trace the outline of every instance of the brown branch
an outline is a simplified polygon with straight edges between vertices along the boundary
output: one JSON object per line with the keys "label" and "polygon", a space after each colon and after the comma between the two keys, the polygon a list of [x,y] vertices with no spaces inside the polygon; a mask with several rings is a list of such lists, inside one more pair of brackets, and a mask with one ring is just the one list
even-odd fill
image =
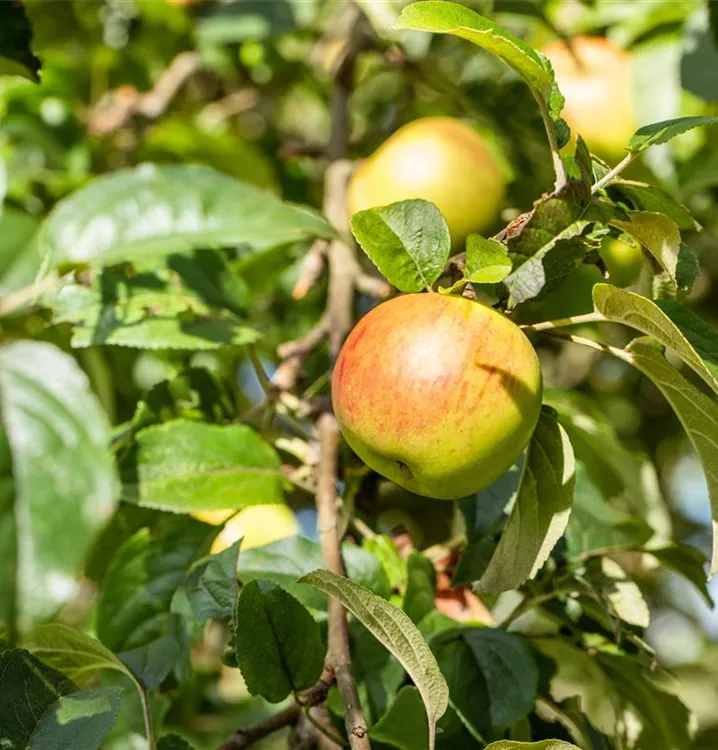
{"label": "brown branch", "polygon": [[[337,515],[336,483],[338,466],[339,429],[333,414],[324,413],[318,421],[320,452],[319,476],[316,497],[319,536],[325,561],[328,569],[336,574],[344,575],[344,568],[340,550],[340,540]],[[345,725],[352,750],[370,750],[370,745],[366,721],[363,714],[351,666],[347,612],[337,599],[330,597],[328,620],[328,663],[333,668],[345,714]]]}
{"label": "brown branch", "polygon": [[328,245],[327,239],[319,238],[312,245],[303,259],[298,278],[295,284],[292,294],[293,298],[297,300],[301,299],[317,284],[325,268]]}

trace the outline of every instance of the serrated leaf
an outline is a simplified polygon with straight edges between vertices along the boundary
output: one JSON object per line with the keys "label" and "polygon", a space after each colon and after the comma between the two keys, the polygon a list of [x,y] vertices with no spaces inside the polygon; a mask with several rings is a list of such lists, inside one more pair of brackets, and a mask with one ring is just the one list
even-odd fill
{"label": "serrated leaf", "polygon": [[0,74],[21,76],[34,82],[38,82],[41,63],[31,49],[32,33],[32,28],[27,18],[22,3],[6,2],[0,5]]}
{"label": "serrated leaf", "polygon": [[276,584],[253,581],[242,587],[236,605],[234,619],[234,644],[237,661],[249,691],[274,703],[284,700],[290,693],[310,689],[322,674],[325,652],[318,626],[310,614],[297,599]]}
{"label": "serrated leaf", "polygon": [[681,204],[669,193],[656,186],[641,182],[628,180],[616,179],[606,186],[606,190],[611,198],[626,203],[634,210],[645,212],[659,213],[665,215],[675,223],[679,230],[684,231],[695,230],[699,227],[686,207]]}
{"label": "serrated leaf", "polygon": [[[258,548],[250,549],[241,554],[239,566],[239,577],[244,582],[260,579],[267,579],[276,582],[298,599],[302,604],[315,610],[326,611],[327,607],[326,596],[308,584],[296,582],[298,579],[322,566],[324,562],[321,546],[317,543],[300,536],[293,536]],[[342,556],[347,575],[353,581],[385,599],[391,597],[392,589],[388,579],[378,559],[371,553],[355,545],[345,544],[342,547]]]}
{"label": "serrated leaf", "polygon": [[449,257],[451,242],[448,225],[436,206],[428,201],[416,199],[397,202],[386,206],[368,209],[354,214],[351,220],[351,229],[360,246],[389,282],[403,292],[417,292],[430,288],[443,272]]}
{"label": "serrated leaf", "polygon": [[642,338],[632,341],[627,350],[630,362],[652,380],[668,401],[681,422],[699,457],[705,473],[711,505],[713,540],[709,578],[718,570],[718,405],[691,384],[669,363],[651,340]]}
{"label": "serrated leaf", "polygon": [[485,750],[579,750],[578,747],[566,741],[549,739],[536,742],[524,742],[509,740],[503,740],[492,743],[486,746]]}
{"label": "serrated leaf", "polygon": [[718,124],[718,116],[691,116],[672,119],[650,124],[639,128],[631,138],[628,144],[629,151],[639,153],[651,146],[665,143],[679,135],[697,127]]}
{"label": "serrated leaf", "polygon": [[546,561],[551,551],[567,526],[572,503],[575,478],[575,461],[570,441],[551,410],[543,408],[530,444],[518,495],[496,550],[483,576],[474,586],[478,592],[505,591],[516,588],[536,574]]}
{"label": "serrated leaf", "polygon": [[281,463],[274,449],[251,428],[242,424],[214,425],[186,420],[177,420],[146,428],[138,433],[132,453],[122,464],[123,495],[141,506],[180,512],[219,509],[239,509],[250,505],[279,503],[283,501],[283,491],[286,481],[280,471]]}
{"label": "serrated leaf", "polygon": [[419,691],[413,686],[404,686],[398,693],[394,701],[384,715],[370,730],[370,735],[373,740],[404,750],[426,750],[429,746],[428,726],[426,718],[426,714]]}
{"label": "serrated leaf", "polygon": [[434,609],[435,600],[436,574],[432,563],[428,558],[413,549],[407,559],[407,584],[402,605],[402,608],[414,623],[419,623],[424,616]]}
{"label": "serrated leaf", "polygon": [[109,648],[116,652],[126,651],[146,644],[166,634],[171,601],[174,593],[184,580],[190,565],[208,547],[215,529],[188,516],[168,514],[153,522],[151,528],[143,528],[122,544],[105,574],[97,607],[97,633],[100,640]]}
{"label": "serrated leaf", "polygon": [[237,577],[238,560],[241,540],[216,555],[212,555],[206,563],[193,571],[186,587],[186,594],[195,616],[201,623],[209,619],[222,619],[231,617],[239,589]]}
{"label": "serrated leaf", "polygon": [[673,220],[660,213],[645,211],[631,211],[626,213],[626,218],[615,217],[610,220],[611,225],[620,229],[634,238],[654,257],[680,290],[690,290],[697,276],[699,268],[696,258],[682,242],[678,227]]}
{"label": "serrated leaf", "polygon": [[498,56],[524,79],[554,121],[558,120],[564,101],[555,81],[552,68],[546,57],[500,26],[470,9],[457,3],[431,0],[414,3],[403,9],[396,27],[421,31],[452,34],[466,39]]}
{"label": "serrated leaf", "polygon": [[713,328],[678,303],[671,301],[654,302],[638,294],[618,289],[606,284],[598,284],[593,287],[593,297],[595,309],[609,320],[625,324],[650,336],[669,348],[718,394],[718,335]]}
{"label": "serrated leaf", "polygon": [[10,649],[0,651],[0,675],[2,675],[2,690],[0,690],[0,748],[26,748],[33,731],[42,715],[57,699],[76,691],[76,686],[65,675],[45,665],[25,649]]}
{"label": "serrated leaf", "polygon": [[131,677],[130,672],[118,657],[99,641],[80,631],[58,622],[40,626],[34,631],[26,646],[31,653],[45,664],[65,674],[80,686],[102,670],[114,670]]}
{"label": "serrated leaf", "polygon": [[519,636],[492,628],[466,628],[446,631],[432,638],[431,645],[449,685],[451,705],[474,735],[485,736],[517,722],[530,713],[535,706],[539,674],[530,650]]}
{"label": "serrated leaf", "polygon": [[213,350],[226,346],[238,346],[258,340],[261,334],[237,316],[246,300],[243,284],[229,269],[222,257],[213,251],[199,251],[189,258],[172,255],[164,267],[144,272],[114,268],[105,268],[95,276],[90,285],[69,279],[43,297],[43,304],[53,310],[53,323],[69,323],[73,326],[72,347],[79,348],[98,345],[110,345],[149,349]]}
{"label": "serrated leaf", "polygon": [[117,720],[120,706],[121,687],[108,687],[74,693],[61,697],[47,709],[38,722],[27,745],[27,750],[98,750]]}
{"label": "serrated leaf", "polygon": [[[118,488],[115,465],[109,448],[110,434],[106,417],[90,388],[88,379],[73,359],[51,344],[42,342],[17,341],[0,348],[0,408],[11,455],[15,492],[15,504],[5,508],[6,520],[13,514],[17,557],[11,562],[6,574],[15,578],[17,602],[15,609],[21,631],[28,631],[36,620],[47,617],[72,596],[75,580],[93,538],[112,511]],[[72,534],[58,534],[57,529],[72,529]]]}
{"label": "serrated leaf", "polygon": [[343,577],[325,570],[318,570],[300,579],[300,583],[308,583],[335,598],[371,632],[403,666],[419,691],[427,712],[429,727],[429,749],[433,750],[435,742],[436,723],[448,707],[449,691],[435,658],[419,631],[406,614],[375,594]]}
{"label": "serrated leaf", "polygon": [[41,254],[53,265],[64,262],[105,264],[202,248],[246,246],[252,252],[260,252],[269,248],[317,236],[332,237],[332,230],[321,218],[308,209],[281,202],[274,195],[209,168],[198,165],[144,165],[100,176],[58,203],[42,226],[38,241]]}
{"label": "serrated leaf", "polygon": [[505,245],[494,238],[486,239],[479,235],[473,234],[468,237],[466,243],[466,265],[464,271],[464,278],[471,283],[496,283],[501,281],[511,272],[512,263]]}

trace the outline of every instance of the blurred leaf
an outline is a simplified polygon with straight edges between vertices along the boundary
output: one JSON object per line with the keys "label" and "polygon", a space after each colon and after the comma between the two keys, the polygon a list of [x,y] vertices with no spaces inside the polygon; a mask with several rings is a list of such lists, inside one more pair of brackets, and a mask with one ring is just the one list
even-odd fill
{"label": "blurred leaf", "polygon": [[197,24],[195,32],[200,45],[234,44],[247,40],[259,40],[279,35],[292,30],[295,22],[291,4],[284,0],[274,0],[268,3],[264,0],[241,0],[225,6],[214,6]]}
{"label": "blurred leaf", "polygon": [[45,664],[65,674],[77,684],[82,685],[99,671],[109,669],[131,676],[127,668],[118,657],[98,641],[86,634],[60,623],[54,623],[39,626],[32,634],[26,646],[30,652]]}
{"label": "blurred leaf", "polygon": [[680,231],[691,231],[697,228],[696,223],[687,208],[680,203],[669,193],[655,186],[640,182],[618,179],[611,182],[606,188],[609,195],[612,199],[628,203],[630,207],[637,211],[663,214],[673,221]]}
{"label": "blurred leaf", "polygon": [[681,291],[690,291],[698,274],[699,269],[697,259],[682,242],[679,230],[675,222],[661,213],[645,211],[629,211],[626,215],[628,219],[616,218],[610,219],[610,224],[622,230],[638,241],[658,262]]}
{"label": "blurred leaf", "polygon": [[18,1],[0,3],[0,74],[21,76],[34,82],[38,82],[41,65],[40,61],[31,50],[32,28],[27,18],[22,3]]}
{"label": "blurred leaf", "polygon": [[402,608],[415,624],[419,623],[424,616],[434,609],[435,599],[434,595],[436,584],[436,574],[432,562],[426,557],[413,549],[407,559],[407,586],[403,601]]}
{"label": "blurred leaf", "polygon": [[516,496],[523,471],[524,460],[523,456],[511,469],[487,488],[472,496],[461,500],[459,506],[464,519],[467,535],[467,541],[452,579],[454,585],[468,584],[482,577],[497,546],[497,536],[501,523],[506,517],[504,511]]}
{"label": "blurred leaf", "polygon": [[522,742],[510,740],[501,740],[487,745],[485,750],[580,750],[574,745],[566,741],[550,739],[552,740],[544,740],[536,742]]}
{"label": "blurred leaf", "polygon": [[273,448],[250,427],[243,424],[215,425],[187,420],[176,420],[147,428],[138,433],[131,456],[123,462],[122,473],[125,495],[141,506],[180,512],[219,509],[239,509],[250,505],[281,503],[286,482],[280,470],[280,460]]}
{"label": "blurred leaf", "polygon": [[32,750],[98,750],[117,720],[119,712],[121,687],[107,687],[75,693],[61,697],[45,710],[34,729],[28,747]]}
{"label": "blurred leaf", "polygon": [[631,138],[628,144],[628,149],[633,152],[639,153],[651,146],[665,143],[675,137],[697,127],[718,124],[718,116],[691,116],[662,121],[641,127],[636,132]]}
{"label": "blurred leaf", "polygon": [[273,704],[285,699],[289,694],[308,689],[316,683],[322,673],[325,651],[317,624],[300,602],[276,584],[256,581],[252,581],[241,588],[237,601],[234,618],[234,643],[238,664],[248,688],[253,695],[260,695]]}
{"label": "blurred leaf", "polygon": [[240,549],[240,540],[223,551],[210,557],[206,564],[199,566],[190,574],[186,587],[186,594],[195,616],[201,623],[209,619],[224,619],[232,616],[239,587],[237,577],[238,560]]}
{"label": "blurred leaf", "polygon": [[391,589],[405,589],[407,577],[407,564],[400,552],[393,538],[387,534],[377,534],[372,537],[365,539],[361,546],[379,560],[389,582]]}
{"label": "blurred leaf", "polygon": [[299,580],[303,583],[309,583],[335,598],[371,632],[403,666],[419,691],[425,706],[429,723],[429,749],[434,749],[436,721],[443,715],[448,705],[448,687],[432,653],[418,630],[405,613],[369,591],[345,578],[325,570],[317,570]]}
{"label": "blurred leaf", "polygon": [[575,475],[575,461],[568,437],[551,410],[544,408],[528,448],[528,453],[516,500],[496,550],[484,574],[474,587],[479,592],[506,591],[517,587],[537,574],[567,526],[573,498]]}
{"label": "blurred leaf", "polygon": [[[258,579],[272,580],[280,585],[306,606],[314,610],[326,611],[327,606],[326,596],[307,584],[297,582],[297,579],[321,567],[325,563],[320,545],[303,537],[292,536],[258,548],[249,549],[241,553],[239,565],[239,577],[245,583]],[[342,555],[347,575],[354,582],[372,591],[383,598],[388,599],[391,594],[391,587],[388,579],[377,558],[362,548],[345,543],[342,547]]]}
{"label": "blurred leaf", "polygon": [[441,669],[449,684],[451,705],[472,732],[486,737],[495,729],[500,729],[514,724],[533,710],[537,694],[539,674],[531,652],[519,636],[498,629],[484,628],[459,628],[439,634],[432,639],[431,645]]}
{"label": "blurred leaf", "polygon": [[66,262],[103,264],[196,249],[246,246],[252,252],[259,252],[276,246],[316,236],[331,237],[332,231],[325,221],[308,209],[283,203],[269,193],[203,166],[195,165],[144,165],[103,175],[58,203],[42,226],[39,241],[40,253],[54,264]]}
{"label": "blurred leaf", "polygon": [[709,325],[678,303],[671,301],[654,302],[640,295],[615,288],[606,284],[598,284],[593,287],[594,308],[609,320],[630,326],[654,338],[665,346],[673,350],[678,357],[696,372],[714,391],[718,394],[718,333]]}
{"label": "blurred leaf", "polygon": [[[94,535],[111,512],[118,488],[114,463],[109,447],[109,429],[105,415],[91,391],[86,377],[72,358],[49,343],[17,341],[0,348],[0,407],[11,455],[15,490],[15,507],[4,508],[7,514],[14,513],[17,559],[5,561],[7,575],[15,577],[17,603],[7,603],[16,614],[21,632],[29,630],[35,621],[50,616],[73,595],[75,580]],[[58,529],[71,529],[72,533],[58,533]]]}
{"label": "blurred leaf", "polygon": [[683,378],[649,339],[640,338],[632,341],[627,350],[632,364],[649,378],[663,394],[680,420],[700,459],[705,473],[711,505],[713,542],[709,577],[718,569],[718,405]]}
{"label": "blurred leaf", "polygon": [[557,127],[564,100],[557,86],[551,65],[543,55],[503,28],[462,5],[443,1],[427,0],[416,2],[403,9],[397,27],[437,33],[448,33],[464,38],[498,56],[524,79],[547,114]]}
{"label": "blurred leaf", "polygon": [[23,648],[0,651],[0,672],[3,688],[0,692],[0,748],[26,748],[39,721],[47,709],[54,704],[57,699],[77,691],[76,686],[63,674],[45,665]]}
{"label": "blurred leaf", "polygon": [[[41,265],[41,259],[30,240],[36,229],[38,222],[34,216],[7,205],[0,210],[0,236],[2,240],[0,247],[0,295],[3,296],[22,287],[31,283],[35,277]],[[11,4],[6,2],[0,5],[0,13],[2,8]]]}
{"label": "blurred leaf", "polygon": [[419,691],[414,686],[405,686],[398,693],[395,699],[384,716],[371,728],[370,735],[373,740],[404,750],[425,750],[429,747],[428,726],[425,711]]}
{"label": "blurred leaf", "polygon": [[567,552],[569,558],[624,547],[631,547],[645,543],[652,535],[652,529],[644,520],[615,509],[606,500],[590,478],[582,462],[577,462],[574,501],[570,519],[566,530]]}
{"label": "blurred leaf", "polygon": [[151,690],[159,686],[175,665],[180,655],[181,645],[173,635],[164,635],[141,646],[121,653],[119,657],[146,690]]}
{"label": "blurred leaf", "polygon": [[714,42],[718,45],[718,7],[714,4],[708,3],[709,25],[712,31]]}
{"label": "blurred leaf", "polygon": [[142,529],[122,544],[106,572],[97,606],[97,634],[101,641],[115,652],[129,650],[146,644],[166,634],[170,606],[173,594],[183,581],[192,562],[209,546],[215,529],[188,516],[168,515],[157,520],[150,529]]}
{"label": "blurred leaf", "polygon": [[358,212],[351,218],[351,230],[364,251],[390,283],[403,292],[417,292],[430,288],[443,272],[449,257],[451,240],[448,227],[444,218],[434,204],[416,198]]}
{"label": "blurred leaf", "polygon": [[188,743],[187,741],[175,734],[164,735],[158,742],[156,750],[194,750],[193,746]]}
{"label": "blurred leaf", "polygon": [[659,548],[652,548],[644,550],[645,554],[651,555],[664,567],[682,576],[694,585],[702,595],[707,605],[712,609],[714,604],[706,584],[706,578],[705,567],[707,560],[704,554],[696,548],[681,544],[673,544]]}
{"label": "blurred leaf", "polygon": [[[246,301],[244,289],[220,256],[212,251],[196,251],[193,258],[171,257],[167,269],[141,273],[128,273],[121,269],[104,269],[94,278],[91,286],[69,280],[43,297],[43,303],[53,310],[53,323],[69,323],[73,325],[72,347],[79,348],[101,345],[110,345],[149,349],[213,350],[228,346],[238,346],[256,341],[262,335],[233,314],[222,310],[239,310]],[[179,271],[184,284],[175,278]]]}

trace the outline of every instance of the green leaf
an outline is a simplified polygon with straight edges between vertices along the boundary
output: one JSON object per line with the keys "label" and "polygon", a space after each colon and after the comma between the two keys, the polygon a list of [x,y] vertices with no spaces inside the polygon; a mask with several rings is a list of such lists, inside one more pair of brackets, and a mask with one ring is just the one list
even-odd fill
{"label": "green leaf", "polygon": [[310,584],[334,597],[372,633],[403,666],[420,692],[429,719],[429,749],[434,750],[436,722],[445,712],[448,705],[449,692],[446,682],[439,669],[436,660],[421,634],[405,613],[369,591],[345,578],[325,570],[318,570],[303,577],[300,582]]}
{"label": "green leaf", "polygon": [[147,691],[159,686],[175,665],[181,653],[181,645],[173,635],[164,635],[148,643],[120,654],[122,661]]}
{"label": "green leaf", "polygon": [[142,529],[122,544],[105,574],[97,607],[97,635],[106,646],[117,653],[144,645],[166,634],[170,606],[173,594],[183,581],[192,562],[208,547],[215,529],[190,517],[167,514],[156,521],[151,528]]}
{"label": "green leaf", "polygon": [[114,670],[131,677],[130,672],[120,659],[99,641],[80,631],[59,623],[40,625],[32,634],[26,646],[29,651],[42,662],[66,675],[80,686],[102,670]]}
{"label": "green leaf", "polygon": [[26,16],[23,5],[18,2],[5,2],[0,5],[0,74],[21,76],[34,82],[39,82],[40,61],[31,50],[32,28]]}
{"label": "green leaf", "polygon": [[286,481],[280,471],[281,463],[274,449],[251,428],[242,424],[214,425],[186,420],[176,420],[146,428],[138,433],[132,453],[122,465],[124,496],[141,506],[181,512],[217,509],[238,509],[252,505],[283,502],[283,491]]}
{"label": "green leaf", "polygon": [[665,143],[679,135],[697,127],[718,124],[718,116],[692,116],[667,120],[644,126],[638,129],[631,138],[628,144],[629,151],[639,153],[651,146]]}
{"label": "green leaf", "polygon": [[568,742],[560,740],[544,740],[536,742],[524,742],[509,740],[502,740],[486,746],[485,750],[579,750],[578,747]]}
{"label": "green leaf", "polygon": [[435,599],[434,595],[436,584],[436,574],[432,563],[428,558],[413,549],[407,559],[407,586],[403,601],[402,608],[416,625],[429,612],[434,609]]}
{"label": "green leaf", "polygon": [[28,750],[98,750],[117,720],[119,712],[121,687],[107,687],[81,692],[77,692],[61,697],[47,709],[37,724],[27,746]]}
{"label": "green leaf", "polygon": [[431,645],[441,669],[449,684],[451,705],[474,735],[487,736],[497,730],[514,724],[530,713],[535,706],[539,674],[530,650],[519,636],[498,629],[484,628],[456,628],[432,637]]}
{"label": "green leaf", "polygon": [[[41,264],[41,259],[30,240],[38,224],[38,220],[33,216],[6,204],[0,212],[0,236],[4,239],[0,248],[0,295],[4,296],[9,293],[30,284],[36,276]],[[8,4],[0,5],[0,11]]]}
{"label": "green leaf", "polygon": [[[325,564],[320,544],[299,536],[292,536],[261,547],[247,550],[241,554],[239,562],[239,577],[244,583],[259,579],[269,579],[280,585],[307,607],[320,611],[326,611],[327,605],[326,596],[308,584],[297,583],[297,579],[310,573]],[[385,599],[391,596],[392,591],[388,578],[379,561],[374,555],[355,545],[343,544],[342,555],[347,576],[353,581]]]}
{"label": "green leaf", "polygon": [[696,372],[714,391],[718,394],[718,334],[707,324],[678,303],[662,301],[660,305],[640,295],[603,284],[598,284],[593,287],[593,297],[595,309],[609,320],[625,324],[654,338],[665,346],[673,350],[678,357]]}
{"label": "green leaf", "polygon": [[613,560],[607,557],[602,557],[590,564],[588,576],[603,596],[613,614],[628,624],[643,628],[648,627],[650,620],[650,615],[648,606],[637,584],[629,578],[623,568]]}
{"label": "green leaf", "polygon": [[159,739],[157,746],[157,750],[194,750],[193,746],[188,743],[187,741],[175,734],[168,734]]}
{"label": "green leaf", "polygon": [[645,554],[651,555],[665,568],[677,573],[693,584],[702,595],[707,605],[713,609],[714,604],[706,584],[705,566],[707,561],[705,555],[696,548],[681,544],[673,544],[659,548],[652,548],[644,550]]}
{"label": "green leaf", "polygon": [[239,587],[237,578],[238,560],[240,548],[240,540],[223,551],[210,557],[206,564],[200,566],[191,574],[186,587],[186,594],[195,616],[201,623],[209,619],[224,619],[232,616]]}
{"label": "green leaf", "polygon": [[396,698],[382,718],[371,728],[370,735],[373,740],[404,750],[427,750],[429,743],[428,726],[425,711],[419,691],[414,686],[405,686],[398,693]]}
{"label": "green leaf", "polygon": [[556,84],[552,68],[545,56],[535,50],[520,39],[496,24],[460,4],[434,0],[428,0],[421,2],[416,2],[403,9],[396,28],[411,29],[436,33],[448,33],[464,38],[498,56],[524,79],[553,120],[557,121],[564,102],[563,98]]}
{"label": "green leaf", "polygon": [[575,476],[575,461],[568,437],[557,421],[553,411],[543,408],[531,441],[517,498],[497,548],[483,576],[475,585],[476,590],[482,592],[504,591],[516,588],[528,579],[533,578],[546,561],[551,551],[566,528],[572,504]]}
{"label": "green leaf", "polygon": [[57,699],[76,691],[76,686],[63,674],[45,665],[27,651],[22,649],[9,649],[0,652],[0,675],[2,675],[2,690],[0,690],[0,747],[11,750],[27,747],[34,729],[45,712]]}
{"label": "green leaf", "polygon": [[709,578],[718,570],[718,405],[682,377],[650,340],[641,338],[633,340],[627,350],[631,363],[651,380],[663,394],[679,418],[701,461],[706,478],[711,506],[713,541]]}
{"label": "green leaf", "polygon": [[680,290],[685,291],[690,290],[698,274],[698,265],[695,257],[682,242],[678,227],[673,220],[660,213],[645,211],[628,211],[625,218],[612,218],[609,223],[635,238],[648,252],[652,254]]}
{"label": "green leaf", "polygon": [[54,265],[62,262],[103,264],[202,248],[245,246],[252,252],[260,252],[269,248],[317,236],[330,237],[333,231],[323,220],[308,209],[283,203],[271,194],[209,168],[197,165],[144,165],[100,176],[58,203],[42,226],[39,241],[40,252]]}
{"label": "green leaf", "polygon": [[[92,539],[111,512],[118,490],[115,466],[109,447],[109,428],[105,415],[90,389],[88,379],[72,358],[47,342],[15,341],[0,348],[0,408],[12,458],[15,493],[15,504],[5,508],[5,523],[13,512],[17,555],[4,570],[16,579],[17,613],[20,631],[28,631],[36,620],[49,616],[72,596],[75,582]],[[58,529],[72,529],[72,533],[58,534]]]}
{"label": "green leaf", "polygon": [[389,282],[403,292],[417,292],[430,288],[443,272],[449,257],[451,242],[448,225],[436,206],[428,201],[416,199],[403,201],[358,212],[351,218],[351,230],[363,250]]}
{"label": "green leaf", "polygon": [[641,182],[627,180],[615,179],[605,188],[611,199],[625,203],[634,210],[643,212],[660,213],[672,220],[681,231],[697,230],[697,224],[686,207],[681,204],[669,193],[656,186]]}
{"label": "green leaf", "polygon": [[250,693],[261,696],[274,704],[283,700],[291,693],[308,689],[316,683],[322,672],[325,653],[317,623],[299,601],[276,584],[253,581],[242,587],[236,605],[234,621],[234,643],[237,661]]}
{"label": "green leaf", "polygon": [[171,255],[165,268],[144,272],[115,267],[102,269],[89,285],[69,279],[43,297],[43,303],[53,311],[53,323],[69,323],[73,326],[72,347],[79,348],[100,345],[110,345],[149,349],[213,350],[226,346],[238,346],[258,340],[262,335],[237,316],[246,302],[246,290],[240,280],[232,274],[223,258],[213,251],[196,251],[193,258]]}
{"label": "green leaf", "polygon": [[466,243],[466,262],[463,278],[458,281],[448,290],[439,289],[443,292],[455,292],[467,283],[487,284],[500,282],[511,272],[512,263],[505,245],[492,238],[486,239],[479,235],[473,234],[468,236]]}

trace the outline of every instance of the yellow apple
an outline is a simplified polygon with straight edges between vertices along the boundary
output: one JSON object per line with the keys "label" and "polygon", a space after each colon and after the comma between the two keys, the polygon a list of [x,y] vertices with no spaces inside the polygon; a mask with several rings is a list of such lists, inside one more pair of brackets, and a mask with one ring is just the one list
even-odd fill
{"label": "yellow apple", "polygon": [[499,161],[483,137],[466,123],[452,117],[428,117],[413,121],[399,129],[367,159],[360,164],[350,181],[348,198],[350,213],[403,200],[421,198],[434,203],[443,214],[448,224],[454,246],[459,246],[469,233],[484,231],[496,221],[505,194],[506,180]]}

